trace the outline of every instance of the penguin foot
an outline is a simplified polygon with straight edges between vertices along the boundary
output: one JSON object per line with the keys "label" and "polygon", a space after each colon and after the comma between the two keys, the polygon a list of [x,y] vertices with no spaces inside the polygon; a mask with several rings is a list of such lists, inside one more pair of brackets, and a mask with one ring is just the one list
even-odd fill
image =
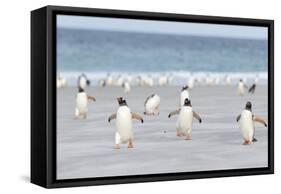
{"label": "penguin foot", "polygon": [[120,149],[120,145],[118,144],[116,144],[115,147],[115,149]]}
{"label": "penguin foot", "polygon": [[188,136],[184,139],[187,140],[192,140],[192,137],[190,136]]}
{"label": "penguin foot", "polygon": [[244,141],[243,145],[251,145],[253,143],[250,141]]}
{"label": "penguin foot", "polygon": [[134,144],[130,144],[129,143],[128,148],[134,148],[133,145]]}
{"label": "penguin foot", "polygon": [[177,132],[176,136],[180,137],[184,136],[179,132],[177,130]]}

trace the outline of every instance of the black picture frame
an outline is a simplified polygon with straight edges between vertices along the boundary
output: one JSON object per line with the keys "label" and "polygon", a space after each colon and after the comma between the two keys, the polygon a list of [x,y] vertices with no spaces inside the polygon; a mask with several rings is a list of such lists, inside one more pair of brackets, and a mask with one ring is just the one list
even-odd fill
{"label": "black picture frame", "polygon": [[[44,187],[49,188],[80,186],[114,184],[144,182],[207,178],[251,175],[270,174],[274,173],[274,20],[253,19],[224,17],[176,14],[117,10],[85,8],[53,6],[47,6],[31,12],[31,182]],[[162,174],[138,175],[114,177],[56,180],[56,18],[56,14],[87,16],[96,16],[122,18],[127,18],[153,20],[176,21],[218,24],[226,24],[268,27],[268,119],[268,167],[262,168],[237,169],[193,172],[189,172]]]}

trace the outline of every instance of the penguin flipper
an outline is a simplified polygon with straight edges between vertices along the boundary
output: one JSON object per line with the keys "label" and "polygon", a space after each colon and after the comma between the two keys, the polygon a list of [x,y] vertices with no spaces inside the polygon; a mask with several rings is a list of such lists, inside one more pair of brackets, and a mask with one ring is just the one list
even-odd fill
{"label": "penguin flipper", "polygon": [[239,114],[236,119],[237,123],[240,119],[241,117],[241,114]]}
{"label": "penguin flipper", "polygon": [[92,96],[87,96],[88,100],[91,100],[96,101],[96,98]]}
{"label": "penguin flipper", "polygon": [[253,120],[262,124],[266,127],[267,127],[267,125],[265,121],[260,117],[256,116],[255,117],[254,115]]}
{"label": "penguin flipper", "polygon": [[139,120],[143,123],[144,122],[143,119],[139,114],[131,112],[133,113],[131,113],[132,115],[132,119],[135,119]]}
{"label": "penguin flipper", "polygon": [[108,122],[109,122],[114,119],[116,119],[116,113],[114,113],[108,118]]}
{"label": "penguin flipper", "polygon": [[170,112],[168,116],[169,118],[174,115],[179,114],[180,110],[179,108],[178,110],[176,110],[172,112]]}
{"label": "penguin flipper", "polygon": [[197,114],[194,110],[193,112],[193,117],[195,117],[199,122],[200,124],[202,121],[202,120],[198,113]]}

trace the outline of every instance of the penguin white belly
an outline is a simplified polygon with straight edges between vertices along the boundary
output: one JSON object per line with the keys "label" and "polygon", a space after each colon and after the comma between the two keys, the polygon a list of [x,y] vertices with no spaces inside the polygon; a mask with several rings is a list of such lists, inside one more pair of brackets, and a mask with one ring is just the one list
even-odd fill
{"label": "penguin white belly", "polygon": [[148,114],[155,114],[155,115],[159,113],[159,108],[158,110],[160,103],[160,97],[157,95],[155,95],[147,101],[145,105],[145,112]]}
{"label": "penguin white belly", "polygon": [[191,135],[192,127],[193,118],[193,114],[192,107],[182,107],[180,112],[179,115],[177,123],[177,130],[181,132],[184,135]]}
{"label": "penguin white belly", "polygon": [[84,92],[79,93],[77,94],[76,103],[76,107],[80,114],[86,114],[88,110],[87,109],[87,105],[88,101],[87,98],[87,94]]}
{"label": "penguin white belly", "polygon": [[132,124],[132,117],[130,109],[126,106],[120,106],[117,112],[116,119],[116,128],[117,132],[119,135],[120,139],[120,143],[126,143],[130,140],[128,139],[133,139]]}
{"label": "penguin white belly", "polygon": [[244,95],[244,87],[243,83],[239,83],[238,86],[238,95]]}
{"label": "penguin white belly", "polygon": [[252,141],[254,132],[254,125],[252,117],[252,113],[251,112],[247,110],[243,110],[243,113],[242,111],[241,116],[239,122],[238,122],[243,138],[248,141]]}
{"label": "penguin white belly", "polygon": [[85,89],[87,84],[87,81],[85,77],[81,77],[79,81],[79,86],[83,89]]}
{"label": "penguin white belly", "polygon": [[185,105],[184,104],[185,99],[188,98],[189,100],[189,92],[186,90],[185,90],[181,92],[180,105],[181,106]]}

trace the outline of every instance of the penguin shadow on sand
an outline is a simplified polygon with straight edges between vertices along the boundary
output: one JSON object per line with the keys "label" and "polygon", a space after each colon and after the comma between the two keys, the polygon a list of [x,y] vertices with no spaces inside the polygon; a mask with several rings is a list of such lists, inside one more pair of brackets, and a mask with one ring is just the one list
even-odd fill
{"label": "penguin shadow on sand", "polygon": [[119,106],[117,112],[112,114],[108,119],[109,124],[112,120],[116,119],[116,123],[115,142],[115,149],[119,149],[121,148],[121,144],[127,144],[128,142],[128,148],[132,148],[134,147],[133,142],[134,138],[133,131],[133,125],[132,120],[134,119],[138,120],[142,123],[144,122],[143,118],[138,114],[131,111],[127,104],[126,100],[121,97],[117,98],[117,99]]}
{"label": "penguin shadow on sand", "polygon": [[244,110],[242,110],[241,114],[238,115],[236,119],[237,122],[241,132],[243,139],[244,140],[243,145],[250,145],[258,141],[255,137],[255,124],[256,122],[261,124],[265,127],[267,127],[267,123],[265,122],[263,118],[260,117],[253,114],[252,109],[252,103],[248,101],[245,106]]}
{"label": "penguin shadow on sand", "polygon": [[88,110],[88,101],[91,101],[95,102],[96,100],[96,98],[87,94],[85,91],[86,90],[79,85],[78,88],[78,92],[76,96],[76,103],[74,119],[85,119],[87,118]]}
{"label": "penguin shadow on sand", "polygon": [[199,114],[194,111],[193,110],[191,103],[191,102],[187,97],[184,101],[183,106],[180,108],[174,111],[169,113],[168,118],[170,118],[175,115],[178,115],[178,117],[176,125],[176,135],[179,137],[184,137],[185,140],[192,140],[192,128],[193,118],[195,118],[200,122],[198,123],[202,123],[202,120]]}

